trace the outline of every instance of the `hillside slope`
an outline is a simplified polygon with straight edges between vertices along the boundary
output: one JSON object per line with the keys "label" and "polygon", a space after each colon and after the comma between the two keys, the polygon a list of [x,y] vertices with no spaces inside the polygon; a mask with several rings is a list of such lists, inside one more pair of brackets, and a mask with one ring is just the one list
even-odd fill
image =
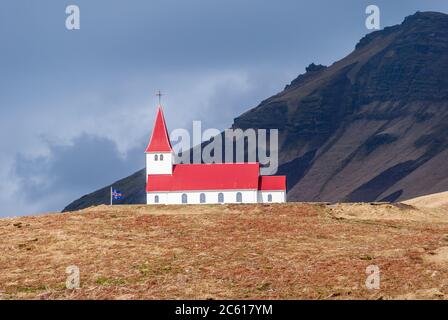
{"label": "hillside slope", "polygon": [[440,193],[432,194],[415,198],[405,201],[404,203],[411,205],[420,207],[435,208],[444,208],[448,209],[448,192],[442,192]]}
{"label": "hillside slope", "polygon": [[[290,204],[268,205],[138,206],[99,206],[68,214],[54,214],[0,220],[0,253],[0,299],[277,299],[380,299],[415,298],[448,299],[448,212],[423,210],[404,205],[357,204],[333,205]],[[368,290],[365,285],[366,269],[370,265],[378,265],[381,273],[380,290]],[[81,289],[65,290],[66,268],[73,265],[80,269]]]}
{"label": "hillside slope", "polygon": [[[448,167],[445,163],[448,153],[448,15],[434,12],[419,12],[406,18],[402,24],[371,33],[362,39],[350,55],[328,67],[313,64],[281,92],[235,119],[233,128],[278,128],[280,135],[280,163],[279,174],[286,174],[288,179],[288,201],[397,201],[448,190]],[[144,203],[144,171],[115,183],[132,197],[127,203]],[[72,210],[106,202],[104,188],[70,204],[65,210]],[[128,189],[138,190],[138,195]]]}

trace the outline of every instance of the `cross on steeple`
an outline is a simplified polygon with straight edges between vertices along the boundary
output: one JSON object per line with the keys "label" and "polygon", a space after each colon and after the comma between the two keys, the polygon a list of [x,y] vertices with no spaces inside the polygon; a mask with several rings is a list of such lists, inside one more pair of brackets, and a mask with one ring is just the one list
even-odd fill
{"label": "cross on steeple", "polygon": [[159,90],[157,94],[155,95],[158,96],[159,101],[159,105],[161,105],[161,99],[164,94],[161,94],[163,93]]}

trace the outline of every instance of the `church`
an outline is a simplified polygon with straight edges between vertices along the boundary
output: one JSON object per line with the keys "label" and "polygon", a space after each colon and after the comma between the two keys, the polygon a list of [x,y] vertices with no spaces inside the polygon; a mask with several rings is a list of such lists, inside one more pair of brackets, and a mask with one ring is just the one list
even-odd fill
{"label": "church", "polygon": [[213,204],[236,203],[279,203],[286,202],[286,176],[260,176],[260,166],[259,162],[247,163],[223,163],[201,164],[176,164],[173,150],[170,141],[161,105],[159,105],[150,140],[145,152],[146,156],[146,182],[147,204]]}

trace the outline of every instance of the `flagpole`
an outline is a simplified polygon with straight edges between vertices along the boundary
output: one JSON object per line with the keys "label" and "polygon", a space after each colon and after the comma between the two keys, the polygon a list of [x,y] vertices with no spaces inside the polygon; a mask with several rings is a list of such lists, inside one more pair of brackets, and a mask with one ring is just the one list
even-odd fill
{"label": "flagpole", "polygon": [[113,203],[113,199],[112,192],[113,194],[112,187],[111,185],[110,192],[110,204],[112,207]]}

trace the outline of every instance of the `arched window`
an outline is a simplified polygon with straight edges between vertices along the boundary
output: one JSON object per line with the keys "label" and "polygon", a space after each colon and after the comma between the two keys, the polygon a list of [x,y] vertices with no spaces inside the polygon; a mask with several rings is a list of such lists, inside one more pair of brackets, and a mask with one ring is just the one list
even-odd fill
{"label": "arched window", "polygon": [[242,202],[242,193],[241,192],[237,192],[236,195],[236,202]]}
{"label": "arched window", "polygon": [[182,203],[184,204],[188,203],[188,199],[187,194],[183,193],[185,194],[182,194]]}
{"label": "arched window", "polygon": [[200,196],[200,203],[205,203],[206,201],[206,195],[203,193],[201,193]]}
{"label": "arched window", "polygon": [[158,161],[158,156],[156,153],[154,156],[154,160],[157,161]]}
{"label": "arched window", "polygon": [[159,203],[159,196],[157,195],[155,195],[154,199],[154,203]]}
{"label": "arched window", "polygon": [[224,194],[223,193],[219,193],[218,196],[218,201],[219,203],[223,203],[224,201]]}
{"label": "arched window", "polygon": [[163,154],[160,154],[160,161],[163,161]]}
{"label": "arched window", "polygon": [[267,199],[268,202],[272,202],[272,194],[268,194]]}

